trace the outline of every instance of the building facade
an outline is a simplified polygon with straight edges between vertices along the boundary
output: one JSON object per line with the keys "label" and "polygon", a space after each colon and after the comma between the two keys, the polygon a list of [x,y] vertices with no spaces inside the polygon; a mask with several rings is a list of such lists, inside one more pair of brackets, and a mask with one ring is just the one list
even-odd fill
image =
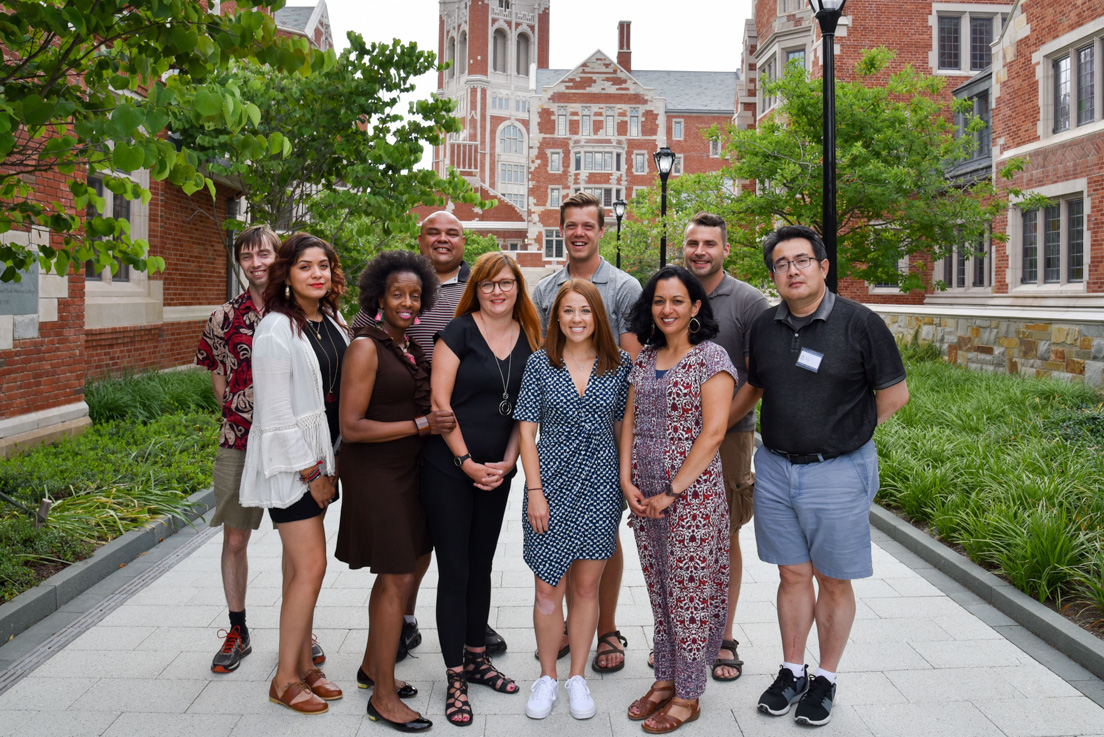
{"label": "building facade", "polygon": [[466,227],[496,235],[505,250],[515,251],[521,265],[529,267],[554,266],[564,262],[564,247],[559,232],[559,203],[575,192],[587,191],[600,198],[612,218],[612,204],[658,182],[652,155],[660,146],[669,146],[677,156],[673,174],[718,171],[722,165],[720,140],[710,140],[705,132],[713,125],[723,126],[732,121],[739,73],[633,70],[630,21],[618,24],[616,56],[597,50],[572,69],[551,69],[548,65],[550,0],[440,0],[440,55],[453,64],[439,75],[439,94],[455,100],[464,128],[435,150],[434,165],[442,175],[450,165],[500,203],[494,216],[476,211],[460,215]]}

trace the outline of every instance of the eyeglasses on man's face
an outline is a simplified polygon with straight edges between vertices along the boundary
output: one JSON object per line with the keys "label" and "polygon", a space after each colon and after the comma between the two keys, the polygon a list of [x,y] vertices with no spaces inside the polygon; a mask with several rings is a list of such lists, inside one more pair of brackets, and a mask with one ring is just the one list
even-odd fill
{"label": "eyeglasses on man's face", "polygon": [[497,286],[503,293],[511,293],[515,288],[517,283],[516,279],[510,278],[493,281],[483,281],[478,284],[478,288],[483,294],[492,294]]}
{"label": "eyeglasses on man's face", "polygon": [[805,270],[817,260],[811,256],[803,255],[790,260],[780,259],[774,262],[771,266],[772,273],[785,273],[789,271],[791,265],[795,266],[798,270]]}

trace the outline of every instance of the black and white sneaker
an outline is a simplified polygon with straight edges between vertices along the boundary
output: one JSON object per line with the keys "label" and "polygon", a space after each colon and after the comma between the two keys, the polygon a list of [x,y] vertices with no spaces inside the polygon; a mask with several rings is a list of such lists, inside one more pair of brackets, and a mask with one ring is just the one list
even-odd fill
{"label": "black and white sneaker", "polygon": [[806,666],[801,677],[796,679],[788,667],[782,666],[777,677],[771,685],[761,696],[758,703],[758,711],[773,716],[780,716],[789,712],[793,704],[803,697],[809,689],[809,680]]}
{"label": "black and white sneaker", "polygon": [[407,650],[413,650],[421,644],[422,640],[422,635],[419,629],[416,619],[412,622],[404,621],[402,627],[400,642],[404,644]]}
{"label": "black and white sneaker", "polygon": [[831,711],[836,691],[836,684],[831,683],[823,675],[813,678],[807,692],[801,699],[795,711],[795,721],[799,724],[814,726],[826,725],[831,720]]}

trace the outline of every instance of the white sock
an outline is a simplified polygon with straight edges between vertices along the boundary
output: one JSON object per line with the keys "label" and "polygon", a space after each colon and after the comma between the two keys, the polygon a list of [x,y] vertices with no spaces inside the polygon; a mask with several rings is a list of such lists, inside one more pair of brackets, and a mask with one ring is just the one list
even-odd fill
{"label": "white sock", "polygon": [[404,622],[411,624],[416,624],[416,617],[412,615],[404,615]]}
{"label": "white sock", "polygon": [[806,674],[804,665],[786,662],[784,662],[782,666],[789,669],[793,674],[796,679],[803,678]]}
{"label": "white sock", "polygon": [[833,686],[836,682],[837,676],[838,675],[834,672],[827,671],[822,668],[818,668],[816,672],[814,677],[823,677],[827,679]]}

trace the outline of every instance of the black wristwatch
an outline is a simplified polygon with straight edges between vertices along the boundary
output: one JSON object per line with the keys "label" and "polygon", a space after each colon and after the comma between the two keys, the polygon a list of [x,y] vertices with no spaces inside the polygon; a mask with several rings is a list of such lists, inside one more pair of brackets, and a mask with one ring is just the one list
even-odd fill
{"label": "black wristwatch", "polygon": [[682,493],[674,493],[670,480],[664,482],[663,489],[663,494],[676,499],[680,497]]}
{"label": "black wristwatch", "polygon": [[471,459],[471,453],[466,453],[461,456],[454,456],[454,464],[458,467],[462,467],[465,461]]}

